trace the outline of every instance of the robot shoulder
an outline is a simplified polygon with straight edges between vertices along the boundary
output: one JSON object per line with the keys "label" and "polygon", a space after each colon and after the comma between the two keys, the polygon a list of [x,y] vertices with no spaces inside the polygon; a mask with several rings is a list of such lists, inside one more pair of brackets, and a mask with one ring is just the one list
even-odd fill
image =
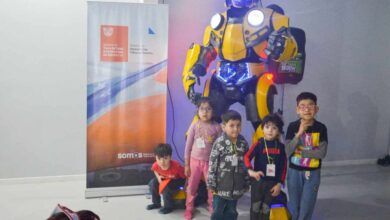
{"label": "robot shoulder", "polygon": [[281,9],[275,10],[271,7],[272,8],[267,8],[255,7],[247,12],[244,18],[243,23],[243,28],[246,44],[250,46],[254,46],[261,43],[268,38],[268,37],[273,31],[278,30],[283,26],[288,27],[288,21],[289,23],[288,17],[281,14],[284,13]]}
{"label": "robot shoulder", "polygon": [[211,20],[210,18],[210,23],[206,28],[203,41],[203,44],[206,45],[212,44],[215,47],[219,47],[222,38],[223,32],[227,23],[227,21],[226,12],[222,13],[218,13],[212,16]]}

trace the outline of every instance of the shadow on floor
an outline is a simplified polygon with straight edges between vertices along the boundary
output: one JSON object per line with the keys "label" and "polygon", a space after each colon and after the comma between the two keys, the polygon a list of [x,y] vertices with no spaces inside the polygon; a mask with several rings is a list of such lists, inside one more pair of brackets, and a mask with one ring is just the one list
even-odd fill
{"label": "shadow on floor", "polygon": [[383,198],[375,201],[379,205],[368,204],[363,201],[349,201],[337,199],[318,199],[316,204],[315,215],[312,220],[386,220],[390,219],[390,210],[388,206],[390,203],[390,198]]}

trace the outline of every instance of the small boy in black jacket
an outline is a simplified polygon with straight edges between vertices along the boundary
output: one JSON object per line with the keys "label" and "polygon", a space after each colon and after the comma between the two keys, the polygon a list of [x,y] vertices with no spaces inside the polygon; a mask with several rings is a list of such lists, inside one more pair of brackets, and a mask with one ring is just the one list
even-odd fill
{"label": "small boy in black jacket", "polygon": [[[275,196],[280,195],[281,187],[285,180],[287,159],[286,160],[285,146],[279,140],[279,136],[282,131],[283,123],[279,116],[275,114],[272,114],[265,117],[260,127],[263,129],[264,137],[254,143],[245,156],[245,164],[248,169],[249,176],[253,177],[256,180],[252,182],[251,189],[251,201],[250,220],[268,220],[270,213],[270,204]],[[252,167],[251,161],[254,157],[254,167]]]}

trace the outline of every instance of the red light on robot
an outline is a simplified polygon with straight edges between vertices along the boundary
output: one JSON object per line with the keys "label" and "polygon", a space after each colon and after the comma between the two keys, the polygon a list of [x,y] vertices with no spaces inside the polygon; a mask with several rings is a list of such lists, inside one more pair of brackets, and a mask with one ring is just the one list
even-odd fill
{"label": "red light on robot", "polygon": [[272,81],[274,76],[273,75],[272,73],[267,73],[266,76],[267,79],[271,81]]}

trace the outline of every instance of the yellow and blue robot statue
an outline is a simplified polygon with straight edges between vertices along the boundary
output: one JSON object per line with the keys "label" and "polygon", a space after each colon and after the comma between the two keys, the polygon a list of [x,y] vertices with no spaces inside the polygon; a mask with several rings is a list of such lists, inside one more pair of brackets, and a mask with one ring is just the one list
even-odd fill
{"label": "yellow and blue robot statue", "polygon": [[218,63],[210,78],[205,81],[203,96],[207,96],[215,103],[214,113],[217,118],[233,104],[238,102],[245,106],[247,119],[251,122],[256,132],[253,137],[254,141],[262,136],[260,125],[262,119],[268,114],[273,112],[273,105],[274,95],[277,94],[275,84],[291,83],[296,84],[302,79],[305,59],[305,34],[301,29],[289,27],[289,19],[278,5],[271,5],[267,7],[262,7],[260,0],[226,0],[227,11],[216,14],[211,18],[210,25],[206,27],[203,41],[203,45],[192,44],[188,51],[182,77],[183,85],[188,98],[195,103],[201,94],[194,91],[194,86],[196,82],[200,83],[199,78],[206,75],[210,63],[219,57]]}
{"label": "yellow and blue robot statue", "polygon": [[[303,78],[305,59],[305,34],[303,30],[289,26],[289,19],[278,5],[271,5],[267,7],[263,7],[260,0],[226,0],[227,11],[216,14],[211,18],[210,25],[206,27],[203,41],[203,45],[192,44],[188,51],[182,77],[184,88],[188,97],[194,104],[201,95],[194,90],[196,82],[200,83],[200,77],[205,76],[210,63],[219,57],[216,69],[212,71],[211,78],[207,79],[204,86],[203,95],[209,97],[214,103],[214,113],[217,118],[233,104],[238,102],[245,106],[247,119],[251,122],[255,130],[252,142],[257,140],[264,135],[260,127],[261,121],[268,114],[273,112],[273,104],[274,96],[277,92],[275,84],[282,84],[287,83],[296,84]],[[283,209],[271,208],[271,219],[286,219],[288,215],[285,206]]]}

